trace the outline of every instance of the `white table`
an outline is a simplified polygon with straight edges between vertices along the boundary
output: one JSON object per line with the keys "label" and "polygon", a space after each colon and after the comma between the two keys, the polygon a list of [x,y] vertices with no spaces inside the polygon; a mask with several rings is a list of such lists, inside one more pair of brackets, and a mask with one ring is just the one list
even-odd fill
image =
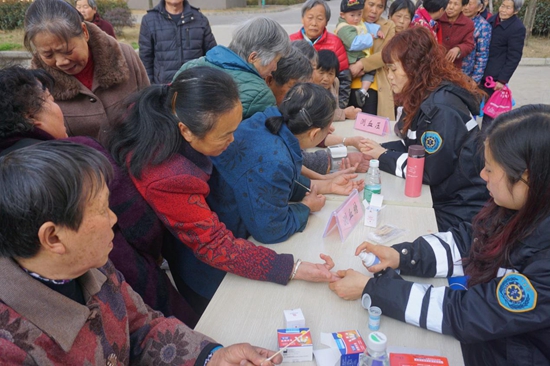
{"label": "white table", "polygon": [[[300,281],[293,281],[286,286],[255,281],[233,275],[228,273],[195,329],[226,345],[241,342],[245,342],[275,350],[277,349],[276,330],[284,327],[283,309],[301,308],[311,332],[315,349],[324,347],[319,342],[320,333],[358,329],[365,338],[368,334],[368,314],[361,306],[359,301],[344,301],[331,292],[326,283],[317,284]],[[368,232],[375,229],[366,227],[361,222],[351,233],[345,242],[341,242],[336,230],[323,239],[322,235],[331,212],[339,206],[339,201],[328,201],[323,210],[310,216],[308,224],[304,232],[295,234],[287,242],[268,246],[280,253],[292,253],[298,258],[309,261],[319,262],[318,253],[330,254],[336,263],[336,269],[354,268],[364,273],[368,273],[354,253],[356,247],[365,239]],[[380,330],[388,336],[388,346],[437,349],[441,354],[449,359],[450,365],[463,365],[459,342],[452,338],[435,333],[383,316]],[[384,208],[381,224],[390,223],[410,231],[387,245],[414,239],[420,235],[435,232],[437,228],[434,211],[430,208],[391,205]],[[419,282],[431,283],[437,286],[446,285],[446,279],[414,279]],[[315,365],[314,361],[297,365]]]}

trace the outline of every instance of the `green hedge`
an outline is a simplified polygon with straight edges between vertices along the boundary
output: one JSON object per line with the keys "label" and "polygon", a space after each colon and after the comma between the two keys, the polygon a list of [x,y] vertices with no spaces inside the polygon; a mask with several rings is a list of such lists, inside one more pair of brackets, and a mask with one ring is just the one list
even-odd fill
{"label": "green hedge", "polygon": [[[292,5],[305,2],[305,0],[265,0],[265,5]],[[258,6],[259,2],[259,0],[247,0],[247,6]]]}
{"label": "green hedge", "polygon": [[[11,30],[24,27],[24,16],[27,9],[32,1],[10,0],[0,1],[0,30]],[[117,9],[123,9],[126,11],[122,12],[118,10],[114,12],[117,14],[117,23],[127,25],[132,22],[131,14],[127,2],[124,0],[100,0],[95,2],[97,3],[99,12],[102,16]],[[121,20],[121,13],[124,13],[127,17]],[[74,5],[74,1],[67,1],[71,4]]]}
{"label": "green hedge", "polygon": [[0,3],[0,30],[11,30],[23,27],[24,21],[24,17],[26,10],[31,3],[31,2],[15,0],[6,0]]}

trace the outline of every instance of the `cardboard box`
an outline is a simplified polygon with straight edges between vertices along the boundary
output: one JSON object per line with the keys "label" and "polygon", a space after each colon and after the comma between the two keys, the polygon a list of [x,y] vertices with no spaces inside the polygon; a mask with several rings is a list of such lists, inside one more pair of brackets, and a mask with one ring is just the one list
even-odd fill
{"label": "cardboard box", "polygon": [[298,309],[284,310],[285,324],[286,329],[299,328],[304,328],[306,327],[305,320],[304,316],[300,308],[296,308]]}
{"label": "cardboard box", "polygon": [[390,353],[390,362],[391,366],[449,366],[447,358],[439,356],[428,356],[408,354]]}
{"label": "cardboard box", "polygon": [[296,338],[302,337],[301,339],[295,342],[282,352],[283,362],[297,362],[312,361],[313,357],[313,345],[309,328],[300,328],[298,329],[281,329],[277,330],[278,344],[280,350],[284,348]]}
{"label": "cardboard box", "polygon": [[362,201],[365,207],[364,226],[377,227],[379,223],[381,214],[381,210],[384,208],[383,203],[383,195],[377,194],[372,194],[370,204],[366,200]]}
{"label": "cardboard box", "polygon": [[316,350],[315,352],[317,366],[358,366],[360,361],[361,355],[366,351],[366,344],[357,330],[350,330],[334,333],[321,333],[321,342],[331,348]]}

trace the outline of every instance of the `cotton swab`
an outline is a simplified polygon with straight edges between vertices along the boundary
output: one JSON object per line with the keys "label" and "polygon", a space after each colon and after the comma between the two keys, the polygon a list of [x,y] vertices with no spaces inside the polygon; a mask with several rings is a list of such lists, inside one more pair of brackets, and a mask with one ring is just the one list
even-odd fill
{"label": "cotton swab", "polygon": [[302,335],[299,335],[301,336],[295,338],[294,340],[289,343],[283,348],[281,349],[277,352],[265,360],[266,361],[271,361],[274,357],[283,352],[290,346],[297,341],[301,341],[302,339]]}

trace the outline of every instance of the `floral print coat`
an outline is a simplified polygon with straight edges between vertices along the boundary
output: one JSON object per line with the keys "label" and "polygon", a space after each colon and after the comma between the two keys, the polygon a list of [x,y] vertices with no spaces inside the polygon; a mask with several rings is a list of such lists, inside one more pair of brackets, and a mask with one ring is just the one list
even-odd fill
{"label": "floral print coat", "polygon": [[187,365],[204,364],[204,360],[213,347],[217,346],[212,340],[201,334],[192,330],[175,318],[166,318],[159,312],[154,311],[144,304],[140,296],[136,294],[110,262],[100,269],[92,269],[76,280],[80,282],[86,303],[82,305],[47,287],[24,272],[11,258],[0,258],[0,343],[0,365]]}

